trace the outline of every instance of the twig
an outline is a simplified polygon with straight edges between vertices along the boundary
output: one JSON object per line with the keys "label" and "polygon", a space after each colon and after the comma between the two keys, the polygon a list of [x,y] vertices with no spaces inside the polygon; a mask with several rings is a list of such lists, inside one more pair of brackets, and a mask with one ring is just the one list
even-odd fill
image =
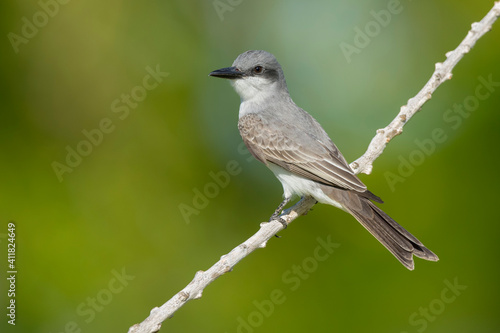
{"label": "twig", "polygon": [[[203,289],[222,275],[230,271],[240,261],[256,249],[265,247],[268,240],[285,228],[283,224],[276,220],[272,220],[274,221],[261,223],[259,231],[252,236],[246,241],[232,250],[227,255],[223,255],[219,261],[206,271],[198,271],[193,279],[187,286],[159,308],[154,308],[147,319],[141,323],[133,326],[129,329],[128,333],[148,333],[157,332],[161,327],[161,323],[165,320],[173,316],[174,313],[190,300],[201,298]],[[284,211],[281,217],[289,224],[298,217],[307,213],[316,202],[312,197],[302,198],[297,204]]]}
{"label": "twig", "polygon": [[452,70],[455,66],[483,35],[491,29],[492,25],[500,15],[500,1],[496,1],[493,7],[482,20],[471,25],[471,29],[463,40],[455,50],[446,53],[446,60],[442,63],[436,63],[434,72],[428,81],[415,97],[409,99],[406,105],[402,106],[398,115],[387,127],[377,130],[376,135],[372,140],[366,152],[349,166],[357,173],[371,174],[373,161],[381,155],[387,144],[396,136],[402,133],[403,127],[415,113],[419,111],[425,102],[431,98],[433,93],[439,85],[452,77]]}
{"label": "twig", "polygon": [[[350,165],[356,173],[371,173],[373,162],[384,150],[388,142],[401,133],[404,125],[421,108],[424,103],[430,99],[432,94],[441,83],[452,78],[451,71],[464,55],[469,52],[479,38],[487,32],[500,14],[500,1],[496,1],[494,6],[480,22],[472,24],[472,28],[465,38],[455,50],[447,53],[447,58],[445,62],[436,64],[436,68],[430,79],[418,94],[409,100],[407,105],[403,106],[395,119],[386,128],[377,130],[377,134],[372,140],[365,154]],[[152,333],[160,330],[162,322],[168,318],[172,317],[174,313],[190,300],[201,298],[204,288],[221,276],[230,271],[240,261],[256,249],[265,247],[268,240],[285,227],[279,222],[275,221],[261,223],[259,231],[243,243],[235,248],[206,271],[198,271],[193,279],[187,286],[159,308],[157,307],[152,310],[149,317],[142,322],[131,327],[128,333]],[[313,198],[307,197],[282,213],[281,217],[289,224],[298,217],[307,213],[316,202]]]}

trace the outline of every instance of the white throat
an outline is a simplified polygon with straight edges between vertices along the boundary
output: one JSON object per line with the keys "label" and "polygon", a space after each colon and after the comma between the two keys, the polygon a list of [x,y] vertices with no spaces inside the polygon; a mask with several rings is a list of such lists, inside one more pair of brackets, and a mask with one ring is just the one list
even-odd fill
{"label": "white throat", "polygon": [[262,105],[271,98],[279,93],[279,88],[277,82],[271,82],[265,78],[252,76],[232,81],[230,82],[240,97],[241,101],[239,115],[240,118],[250,112],[250,110],[258,110],[260,105]]}

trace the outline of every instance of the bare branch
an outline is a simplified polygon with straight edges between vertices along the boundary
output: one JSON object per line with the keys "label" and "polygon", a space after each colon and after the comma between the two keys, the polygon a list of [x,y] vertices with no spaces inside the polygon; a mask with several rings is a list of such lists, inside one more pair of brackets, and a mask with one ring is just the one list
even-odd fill
{"label": "bare branch", "polygon": [[[174,313],[190,300],[200,298],[205,287],[222,275],[230,271],[240,261],[256,249],[265,247],[268,240],[285,227],[278,220],[272,220],[274,221],[261,223],[259,231],[226,255],[223,255],[220,260],[206,271],[198,271],[195,275],[194,279],[182,290],[159,308],[154,308],[151,312],[149,317],[141,323],[133,326],[129,329],[128,333],[148,333],[157,332],[161,327],[161,323],[168,318],[172,317]],[[288,224],[301,215],[305,215],[316,202],[313,198],[308,197],[301,200],[292,207],[283,212],[281,216]]]}
{"label": "bare branch", "polygon": [[452,75],[452,70],[455,66],[483,35],[491,29],[492,25],[500,15],[500,1],[497,1],[485,17],[478,23],[473,23],[470,30],[464,39],[455,50],[446,53],[446,60],[442,63],[436,63],[434,72],[428,81],[415,97],[409,99],[407,105],[402,106],[399,113],[396,117],[387,127],[377,130],[377,134],[372,140],[366,152],[349,166],[357,173],[371,174],[373,161],[380,156],[388,143],[396,136],[402,133],[403,127],[423,105],[426,102],[432,97],[432,93],[445,81],[451,79]]}
{"label": "bare branch", "polygon": [[[373,161],[380,156],[389,141],[401,133],[404,125],[422,106],[428,100],[439,85],[452,77],[451,71],[464,55],[469,52],[480,37],[490,30],[492,25],[500,14],[500,1],[497,1],[487,15],[478,23],[473,23],[472,28],[465,38],[455,50],[447,53],[447,58],[445,62],[436,64],[436,68],[430,79],[416,96],[408,100],[407,105],[401,107],[399,114],[386,128],[377,130],[377,134],[372,140],[365,154],[350,165],[356,173],[371,173]],[[159,331],[164,320],[173,316],[174,313],[190,300],[201,298],[204,288],[221,276],[230,271],[240,261],[256,249],[265,247],[268,240],[285,227],[280,222],[275,221],[261,223],[260,230],[243,243],[235,248],[206,271],[198,271],[193,279],[187,286],[159,308],[157,307],[152,310],[149,317],[142,322],[131,327],[128,333],[151,333]],[[301,200],[291,208],[284,211],[281,217],[289,224],[298,217],[306,214],[317,202],[312,198],[308,197]]]}

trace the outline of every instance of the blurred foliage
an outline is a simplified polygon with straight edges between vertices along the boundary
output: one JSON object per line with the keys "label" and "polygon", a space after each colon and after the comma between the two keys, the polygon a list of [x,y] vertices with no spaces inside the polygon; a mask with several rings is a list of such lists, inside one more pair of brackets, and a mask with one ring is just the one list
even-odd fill
{"label": "blurred foliage", "polygon": [[[493,1],[401,1],[398,12],[371,34],[370,41],[347,61],[340,44],[353,44],[357,31],[376,21],[373,15],[394,5],[394,1],[130,1],[2,2],[0,25],[4,35],[1,53],[0,174],[0,237],[4,254],[7,221],[17,223],[17,326],[7,325],[4,313],[0,326],[1,332],[124,332],[186,285],[198,269],[205,269],[257,230],[260,222],[267,219],[281,199],[281,186],[268,170],[243,151],[236,125],[239,99],[227,82],[206,76],[211,70],[229,66],[237,55],[249,49],[263,49],[274,53],[284,68],[290,92],[295,101],[319,120],[350,162],[363,153],[377,129],[386,126],[407,100],[418,92],[441,60],[463,40],[472,22],[478,21],[491,9]],[[373,175],[361,177],[373,192],[385,199],[384,209],[440,256],[438,264],[416,260],[416,271],[409,272],[350,216],[331,207],[319,206],[270,242],[204,291],[204,298],[186,306],[164,324],[163,332],[459,332],[499,332],[498,269],[495,248],[499,231],[498,206],[500,118],[500,87],[494,86],[488,97],[468,106],[473,110],[453,121],[444,118],[457,105],[472,103],[482,77],[500,83],[500,27],[498,22],[455,68],[453,79],[444,84],[375,163]],[[286,278],[294,266],[311,263],[318,240],[329,237],[341,246],[324,261],[320,261],[294,290]],[[237,167],[228,184],[211,189],[213,198],[196,202],[200,209],[186,220],[179,207],[192,206],[197,191],[214,182],[213,175],[227,169],[229,164]],[[418,161],[419,142],[427,142],[438,127],[447,136]],[[468,287],[448,303],[442,300],[443,290],[455,280]],[[415,163],[399,183],[388,184],[387,173],[400,174],[403,161],[413,157]],[[282,291],[281,303],[260,310],[275,290]],[[69,157],[73,168],[66,161],[69,150],[78,150],[87,156]],[[115,277],[124,270],[130,279],[120,286]],[[53,162],[66,165],[58,178]],[[1,279],[0,290],[5,301],[6,279]],[[242,320],[256,327],[237,328]],[[430,307],[428,318],[419,312]]]}

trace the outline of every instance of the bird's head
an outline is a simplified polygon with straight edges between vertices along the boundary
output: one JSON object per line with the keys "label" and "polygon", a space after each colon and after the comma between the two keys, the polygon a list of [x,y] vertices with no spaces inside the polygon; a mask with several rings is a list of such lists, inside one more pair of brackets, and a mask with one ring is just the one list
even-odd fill
{"label": "bird's head", "polygon": [[273,55],[269,52],[258,50],[250,50],[239,55],[233,63],[231,67],[223,68],[212,72],[208,75],[221,78],[230,79],[233,86],[243,101],[251,100],[255,98],[260,99],[282,93],[288,94],[285,80],[281,66]]}

